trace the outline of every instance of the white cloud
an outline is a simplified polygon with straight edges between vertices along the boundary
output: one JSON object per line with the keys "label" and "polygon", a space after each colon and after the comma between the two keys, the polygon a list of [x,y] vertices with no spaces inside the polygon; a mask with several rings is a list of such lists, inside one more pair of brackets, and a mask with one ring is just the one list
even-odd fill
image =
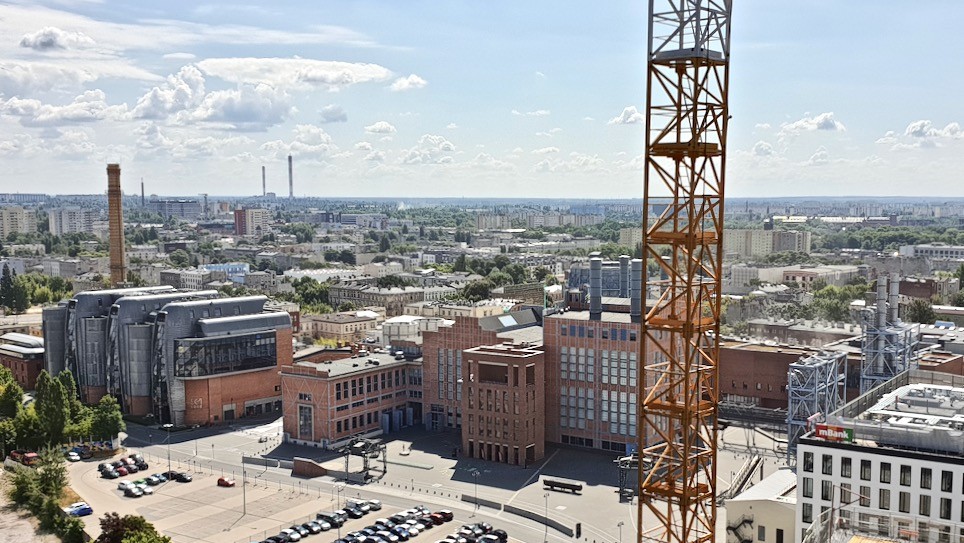
{"label": "white cloud", "polygon": [[487,153],[479,153],[474,159],[466,164],[469,168],[493,171],[511,171],[516,168],[510,163],[499,159]]}
{"label": "white cloud", "polygon": [[554,160],[547,158],[541,161],[534,166],[533,170],[537,172],[546,173],[597,173],[607,171],[605,167],[605,161],[596,155],[591,155],[575,152],[569,154],[568,159]]}
{"label": "white cloud", "polygon": [[71,103],[61,106],[45,104],[36,99],[24,99],[13,97],[4,102],[0,103],[0,114],[11,115],[19,118],[20,125],[28,126],[57,126],[69,123],[79,123],[90,122],[107,119],[121,119],[127,115],[126,106],[108,106],[105,93],[100,89],[86,91],[73,99]]}
{"label": "white cloud", "polygon": [[449,123],[446,127],[447,129],[452,130],[458,129],[458,125],[457,124],[453,122],[454,123]]}
{"label": "white cloud", "polygon": [[454,152],[456,149],[454,144],[442,136],[430,134],[425,134],[419,138],[417,145],[407,150],[401,157],[400,162],[404,164],[444,164],[452,161],[451,156],[447,154]]}
{"label": "white cloud", "polygon": [[534,135],[538,136],[547,137],[552,137],[556,134],[562,131],[562,129],[557,127],[543,132],[538,132]]}
{"label": "white cloud", "polygon": [[196,137],[177,131],[166,133],[167,129],[162,129],[156,122],[145,122],[134,131],[138,136],[135,143],[140,153],[149,156],[164,155],[179,159],[193,159],[199,156],[212,156],[228,151],[233,148],[242,148],[249,147],[254,144],[253,140],[245,136],[219,137],[210,136]]}
{"label": "white cloud", "polygon": [[629,106],[624,108],[621,114],[609,120],[607,124],[612,125],[617,125],[634,124],[643,123],[645,120],[645,116],[637,110],[636,106]]}
{"label": "white cloud", "polygon": [[891,150],[902,151],[917,149],[933,149],[942,147],[950,142],[964,138],[964,133],[957,122],[952,122],[941,128],[936,128],[930,120],[920,120],[909,123],[902,135],[894,131],[888,131],[874,142],[878,144],[891,146]]}
{"label": "white cloud", "polygon": [[846,131],[845,125],[835,119],[833,112],[826,112],[812,117],[806,116],[798,120],[791,123],[785,123],[781,125],[779,136],[782,138],[788,136],[793,136],[805,131]]}
{"label": "white cloud", "polygon": [[362,151],[372,151],[373,149],[372,144],[366,141],[360,141],[355,144],[354,149]]}
{"label": "white cloud", "polygon": [[511,111],[512,115],[518,116],[537,117],[543,117],[548,116],[552,113],[549,110],[541,109],[533,111],[529,111],[524,113],[514,109]]}
{"label": "white cloud", "polygon": [[581,120],[591,122],[595,120],[593,117],[589,116],[586,116]]}
{"label": "white cloud", "polygon": [[540,71],[536,71],[535,73],[534,71],[534,75],[539,78],[544,78],[546,77],[544,73]]}
{"label": "white cloud", "polygon": [[809,165],[822,165],[826,164],[830,162],[829,153],[825,147],[821,146],[814,153],[808,160],[807,163]]}
{"label": "white cloud", "polygon": [[397,132],[395,126],[390,123],[386,121],[378,121],[373,124],[365,127],[364,129],[366,133],[373,134],[393,134]]}
{"label": "white cloud", "polygon": [[424,88],[428,83],[427,81],[415,74],[410,74],[409,76],[396,79],[390,86],[390,91],[397,92]]}
{"label": "white cloud", "polygon": [[887,131],[884,136],[874,141],[876,144],[880,144],[891,145],[895,144],[899,141],[897,133],[893,131]]}
{"label": "white cloud", "polygon": [[759,141],[754,144],[752,150],[752,154],[759,157],[770,156],[774,153],[772,145],[764,141]]}
{"label": "white cloud", "polygon": [[26,94],[33,91],[66,90],[80,90],[84,84],[103,78],[133,79],[147,81],[162,81],[163,79],[145,70],[132,66],[127,60],[110,62],[94,61],[80,61],[66,59],[58,61],[33,62],[14,60],[0,60],[0,93],[10,96]]}
{"label": "white cloud", "polygon": [[253,85],[242,85],[235,89],[216,91],[207,94],[195,110],[180,112],[177,116],[178,122],[202,122],[223,124],[225,127],[243,130],[260,130],[284,122],[294,111],[290,104],[290,97],[284,92],[265,84]]}
{"label": "white cloud", "polygon": [[183,66],[178,73],[169,76],[164,84],[154,88],[139,99],[132,111],[133,118],[161,119],[178,112],[199,106],[205,96],[204,77],[194,65]]}
{"label": "white cloud", "polygon": [[545,148],[536,149],[531,152],[534,154],[539,154],[541,155],[553,153],[558,153],[559,149],[556,147],[543,147]]}
{"label": "white cloud", "polygon": [[292,139],[288,141],[278,140],[270,141],[261,145],[261,149],[274,158],[281,159],[288,155],[301,156],[324,156],[336,149],[331,137],[321,127],[305,124],[299,124],[294,128]]}
{"label": "white cloud", "polygon": [[302,89],[320,87],[330,90],[337,90],[356,84],[385,80],[392,75],[391,71],[377,64],[355,63],[296,58],[211,58],[196,63],[205,74],[231,82],[253,84],[261,83],[284,88],[298,88]]}
{"label": "white cloud", "polygon": [[56,27],[49,26],[35,32],[24,34],[19,43],[20,47],[30,48],[39,51],[44,51],[61,49],[62,50],[94,45],[94,40],[81,32],[66,31]]}
{"label": "white cloud", "polygon": [[321,121],[320,122],[324,124],[338,122],[347,122],[348,118],[347,113],[342,106],[332,104],[324,107],[320,112]]}
{"label": "white cloud", "polygon": [[164,54],[161,58],[168,60],[192,60],[197,57],[194,54],[185,52],[177,52],[173,53]]}
{"label": "white cloud", "polygon": [[754,125],[755,128],[761,130],[767,130],[771,128],[771,125],[768,123],[758,123]]}
{"label": "white cloud", "polygon": [[959,138],[963,135],[959,124],[955,122],[950,123],[941,129],[935,128],[930,120],[919,120],[909,124],[905,130],[905,135],[917,138]]}
{"label": "white cloud", "polygon": [[385,160],[386,156],[385,152],[378,150],[372,150],[364,159],[365,161],[376,162],[382,162]]}

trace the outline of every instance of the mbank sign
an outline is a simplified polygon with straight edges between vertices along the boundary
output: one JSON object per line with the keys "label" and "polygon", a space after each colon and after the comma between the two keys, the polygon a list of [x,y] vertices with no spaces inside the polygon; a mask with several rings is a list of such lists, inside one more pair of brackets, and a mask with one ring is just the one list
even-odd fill
{"label": "mbank sign", "polygon": [[854,433],[852,429],[835,426],[831,426],[823,424],[817,424],[815,430],[815,436],[828,441],[842,442],[854,442]]}

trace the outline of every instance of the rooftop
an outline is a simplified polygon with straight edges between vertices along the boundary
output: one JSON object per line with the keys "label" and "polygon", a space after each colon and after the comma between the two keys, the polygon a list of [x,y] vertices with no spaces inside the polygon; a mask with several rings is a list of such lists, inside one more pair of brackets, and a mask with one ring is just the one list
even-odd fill
{"label": "rooftop", "polygon": [[726,501],[755,501],[759,500],[774,501],[795,504],[797,480],[795,472],[787,467],[778,470],[740,494]]}
{"label": "rooftop", "polygon": [[[572,310],[545,316],[546,319],[561,320],[568,320],[589,321],[589,311]],[[631,318],[629,313],[621,313],[602,311],[600,322],[619,323],[631,323]]]}
{"label": "rooftop", "polygon": [[[312,362],[302,361],[296,362],[292,365],[299,368],[313,369],[320,373],[319,377],[338,377],[377,369],[392,368],[410,363],[403,358],[399,360],[389,353],[369,353],[365,355],[358,354],[355,358],[347,358],[339,360],[324,362]],[[293,373],[282,370],[282,373]]]}

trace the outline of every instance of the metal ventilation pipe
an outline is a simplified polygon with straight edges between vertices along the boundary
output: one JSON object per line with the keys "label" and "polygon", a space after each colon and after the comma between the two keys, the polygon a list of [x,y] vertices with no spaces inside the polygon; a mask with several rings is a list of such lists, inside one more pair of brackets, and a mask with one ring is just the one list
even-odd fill
{"label": "metal ventilation pipe", "polygon": [[878,328],[882,328],[886,327],[887,313],[887,278],[885,274],[881,276],[878,276],[877,283],[876,305],[877,319],[877,324]]}
{"label": "metal ventilation pipe", "polygon": [[627,298],[630,294],[630,284],[631,280],[630,275],[630,256],[626,255],[621,255],[619,258],[619,296],[622,298]]}
{"label": "metal ventilation pipe", "polygon": [[899,319],[899,295],[900,277],[898,273],[894,273],[890,275],[889,292],[889,297],[888,302],[889,310],[888,321],[895,324]]}
{"label": "metal ventilation pipe", "polygon": [[590,320],[601,320],[602,306],[602,258],[595,257],[590,260],[589,291],[589,300],[590,304],[589,315]]}
{"label": "metal ventilation pipe", "polygon": [[642,291],[642,285],[643,263],[642,259],[633,259],[631,262],[630,279],[631,277],[630,290],[630,310],[631,322],[636,323],[641,322],[641,314],[643,294]]}

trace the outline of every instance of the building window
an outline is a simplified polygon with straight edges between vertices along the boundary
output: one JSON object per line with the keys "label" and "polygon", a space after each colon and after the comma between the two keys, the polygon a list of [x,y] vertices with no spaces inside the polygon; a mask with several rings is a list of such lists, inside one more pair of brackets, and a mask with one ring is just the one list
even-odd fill
{"label": "building window", "polygon": [[910,513],[910,492],[900,492],[899,495],[899,505],[898,503],[899,512],[904,513]]}
{"label": "building window", "polygon": [[813,472],[813,462],[814,460],[812,452],[804,452],[803,461],[803,472]]}
{"label": "building window", "polygon": [[822,475],[832,475],[832,471],[833,457],[827,454],[822,454]]}
{"label": "building window", "polygon": [[952,492],[953,488],[953,476],[952,472],[948,471],[942,471],[941,490],[945,492]]}
{"label": "building window", "polygon": [[307,440],[313,440],[313,424],[312,407],[305,405],[299,405],[298,408],[299,433],[298,434],[300,439]]}
{"label": "building window", "polygon": [[949,520],[951,517],[951,500],[948,498],[941,498],[940,504],[940,508],[939,515],[940,513],[940,518]]}
{"label": "building window", "polygon": [[870,499],[871,490],[869,486],[860,486],[860,503],[859,501],[861,507],[870,507],[871,497]]}
{"label": "building window", "polygon": [[847,478],[851,478],[852,466],[852,462],[850,457],[841,457],[841,476]]}
{"label": "building window", "polygon": [[932,486],[932,470],[929,468],[921,468],[921,481],[920,486],[924,489],[930,489]]}
{"label": "building window", "polygon": [[758,528],[757,540],[761,542],[762,542],[766,541],[765,537],[766,531],[765,526],[761,525]]}
{"label": "building window", "polygon": [[821,499],[825,501],[832,501],[833,486],[831,480],[823,480],[821,483]]}
{"label": "building window", "polygon": [[890,510],[890,489],[879,489],[879,509],[884,510]]}
{"label": "building window", "polygon": [[911,486],[911,467],[907,465],[900,465],[900,486]]}
{"label": "building window", "polygon": [[299,401],[308,401],[308,402],[312,401],[312,397],[310,393],[298,393],[298,397]]}
{"label": "building window", "polygon": [[812,504],[808,503],[804,503],[802,507],[802,522],[806,524],[812,523],[813,520],[812,515]]}
{"label": "building window", "polygon": [[803,477],[803,487],[802,491],[803,497],[808,498],[813,498],[813,479],[808,477]]}
{"label": "building window", "polygon": [[871,480],[871,460],[861,460],[860,472],[860,476],[861,480],[867,481]]}
{"label": "building window", "polygon": [[879,479],[881,483],[891,483],[891,464],[883,461],[880,465],[880,479]]}
{"label": "building window", "polygon": [[848,504],[851,500],[851,485],[848,483],[842,483],[840,486],[840,504]]}
{"label": "building window", "polygon": [[919,501],[919,516],[930,516],[931,497],[925,494],[921,494]]}
{"label": "building window", "polygon": [[341,400],[341,383],[336,383],[335,389],[336,393],[336,400]]}

